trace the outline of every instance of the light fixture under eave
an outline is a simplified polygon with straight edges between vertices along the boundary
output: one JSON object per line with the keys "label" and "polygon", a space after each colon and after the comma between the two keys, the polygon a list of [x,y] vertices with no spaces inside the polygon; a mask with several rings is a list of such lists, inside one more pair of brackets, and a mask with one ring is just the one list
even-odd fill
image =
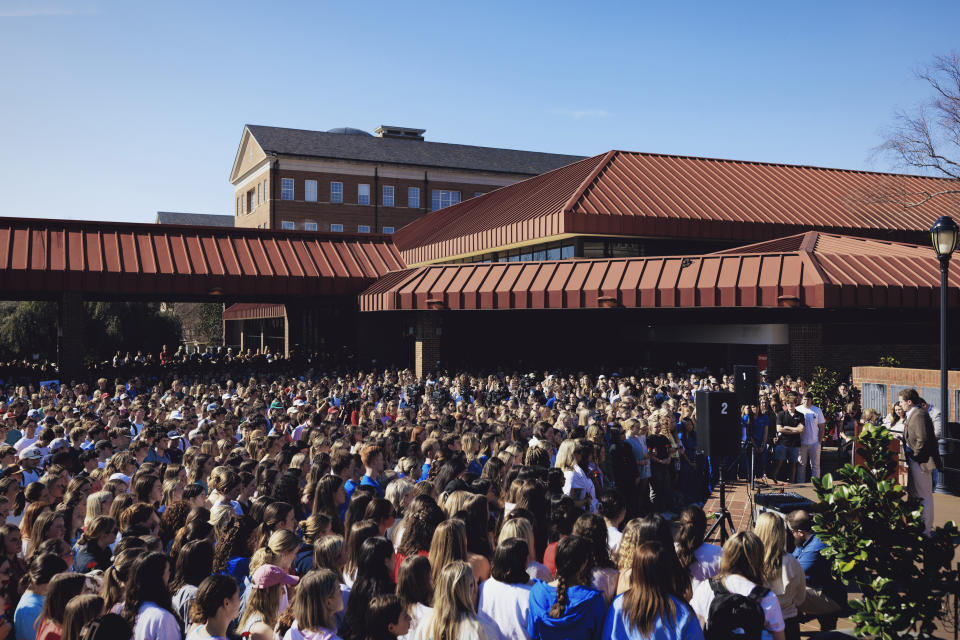
{"label": "light fixture under eave", "polygon": [[208,291],[208,295],[215,296],[219,296],[223,295],[223,291],[221,287],[214,287],[209,290]]}
{"label": "light fixture under eave", "polygon": [[617,297],[607,296],[598,297],[598,303],[599,307],[604,308],[615,308],[619,306]]}
{"label": "light fixture under eave", "polygon": [[786,308],[796,308],[801,306],[801,302],[799,296],[786,295],[778,296],[777,302],[779,307]]}
{"label": "light fixture under eave", "polygon": [[427,308],[431,310],[443,310],[447,308],[447,306],[443,298],[429,298],[426,302]]}

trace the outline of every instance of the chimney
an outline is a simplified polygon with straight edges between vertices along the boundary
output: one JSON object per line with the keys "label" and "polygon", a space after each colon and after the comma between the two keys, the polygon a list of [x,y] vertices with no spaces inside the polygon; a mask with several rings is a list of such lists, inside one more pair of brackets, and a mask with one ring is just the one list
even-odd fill
{"label": "chimney", "polygon": [[378,137],[385,138],[392,138],[423,141],[424,129],[419,129],[384,125],[380,125],[374,132]]}

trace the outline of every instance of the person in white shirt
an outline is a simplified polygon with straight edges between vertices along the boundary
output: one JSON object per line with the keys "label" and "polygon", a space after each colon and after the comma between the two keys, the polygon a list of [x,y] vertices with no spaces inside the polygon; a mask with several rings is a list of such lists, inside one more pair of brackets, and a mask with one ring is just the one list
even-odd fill
{"label": "person in white shirt", "polygon": [[529,610],[529,596],[532,583],[526,570],[529,552],[527,542],[518,538],[512,538],[502,542],[495,550],[493,560],[491,578],[483,582],[480,588],[479,611],[494,621],[504,638],[511,640],[529,640],[527,629],[527,621]]}
{"label": "person in white shirt", "polygon": [[28,447],[29,447],[36,443],[38,439],[37,434],[37,422],[36,418],[27,418],[23,425],[23,431],[24,435],[13,445],[18,454]]}
{"label": "person in white shirt", "polygon": [[805,422],[804,432],[801,436],[801,443],[797,476],[797,482],[802,483],[806,481],[806,468],[809,461],[811,469],[811,477],[820,477],[821,444],[824,437],[826,420],[821,410],[813,404],[813,397],[811,392],[805,392],[801,405],[797,407],[798,411],[804,414]]}
{"label": "person in white shirt", "polygon": [[624,498],[618,491],[612,490],[606,490],[601,495],[598,508],[599,512],[604,518],[607,529],[607,533],[608,545],[611,555],[615,557],[620,545],[622,534],[619,528],[626,516],[626,504]]}
{"label": "person in white shirt", "polygon": [[579,508],[584,508],[596,513],[597,500],[595,486],[582,469],[588,464],[592,456],[593,446],[588,440],[582,439],[565,439],[558,449],[555,466],[563,471],[565,480],[563,488],[563,493],[571,497]]}
{"label": "person in white shirt", "polygon": [[[731,593],[747,596],[758,586],[764,589],[763,564],[764,545],[757,535],[749,531],[744,531],[733,534],[723,546],[723,554],[720,573],[713,579],[701,582],[692,595],[691,606],[698,616],[705,632],[709,634],[710,624],[709,615],[711,605],[715,596],[712,580],[717,580]],[[772,591],[766,588],[766,594],[761,598],[760,603],[764,613],[764,629],[769,632],[774,640],[785,640],[785,625],[777,595]]]}
{"label": "person in white shirt", "polygon": [[695,592],[701,582],[709,580],[720,572],[722,547],[704,542],[707,526],[706,517],[701,507],[689,506],[681,512],[679,520],[679,529],[676,535],[675,547],[681,564],[691,573],[691,591]]}
{"label": "person in white shirt", "polygon": [[440,640],[444,638],[460,640],[499,640],[503,637],[495,622],[484,612],[475,613],[477,600],[477,584],[470,564],[463,561],[455,561],[447,564],[441,571],[436,581],[434,592],[434,609],[418,626],[415,635],[415,640]]}

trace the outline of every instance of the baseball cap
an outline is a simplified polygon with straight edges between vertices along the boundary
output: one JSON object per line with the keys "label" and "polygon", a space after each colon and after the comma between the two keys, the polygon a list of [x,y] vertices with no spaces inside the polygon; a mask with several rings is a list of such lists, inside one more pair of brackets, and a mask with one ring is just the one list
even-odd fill
{"label": "baseball cap", "polygon": [[255,572],[252,578],[252,587],[259,589],[266,589],[280,584],[291,585],[297,585],[300,579],[295,576],[291,576],[278,566],[269,564],[266,564],[259,567]]}
{"label": "baseball cap", "polygon": [[4,415],[4,419],[16,419],[17,415],[12,412],[8,412]]}
{"label": "baseball cap", "polygon": [[42,413],[40,410],[36,409],[32,409],[27,412],[27,417],[30,418],[38,418],[42,417]]}
{"label": "baseball cap", "polygon": [[39,448],[31,446],[26,448],[20,452],[19,457],[21,459],[32,459],[39,460],[43,458],[43,455]]}
{"label": "baseball cap", "polygon": [[202,437],[202,432],[199,428],[193,430],[189,432],[188,437],[191,440],[198,437]]}
{"label": "baseball cap", "polygon": [[167,432],[166,436],[170,439],[175,439],[181,437],[181,435],[178,431],[174,430],[170,430],[172,431]]}
{"label": "baseball cap", "polygon": [[57,451],[62,448],[68,448],[70,443],[64,438],[55,438],[50,444],[49,448],[51,452]]}
{"label": "baseball cap", "polygon": [[178,409],[173,411],[169,414],[169,419],[174,420],[183,420],[183,416],[182,412]]}
{"label": "baseball cap", "polygon": [[282,409],[283,407],[282,403],[280,401],[274,400],[270,405],[269,409]]}
{"label": "baseball cap", "polygon": [[209,411],[216,411],[219,407],[217,403],[211,403],[207,405],[206,410]]}
{"label": "baseball cap", "polygon": [[94,449],[97,450],[108,448],[112,449],[114,448],[112,444],[109,440],[100,440],[95,443]]}
{"label": "baseball cap", "polygon": [[131,480],[130,476],[119,472],[111,475],[109,479],[112,480],[121,480],[129,485]]}

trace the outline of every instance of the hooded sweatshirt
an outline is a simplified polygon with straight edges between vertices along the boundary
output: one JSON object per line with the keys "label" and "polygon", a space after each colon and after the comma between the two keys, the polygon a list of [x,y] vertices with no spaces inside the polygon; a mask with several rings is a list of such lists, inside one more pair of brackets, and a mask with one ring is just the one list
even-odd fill
{"label": "hooded sweatshirt", "polygon": [[557,618],[550,617],[549,611],[557,599],[557,589],[542,581],[537,581],[532,588],[530,593],[527,631],[532,640],[567,640],[574,637],[580,640],[598,640],[601,636],[606,611],[603,596],[599,591],[588,587],[574,586],[567,589],[568,604],[563,614]]}

